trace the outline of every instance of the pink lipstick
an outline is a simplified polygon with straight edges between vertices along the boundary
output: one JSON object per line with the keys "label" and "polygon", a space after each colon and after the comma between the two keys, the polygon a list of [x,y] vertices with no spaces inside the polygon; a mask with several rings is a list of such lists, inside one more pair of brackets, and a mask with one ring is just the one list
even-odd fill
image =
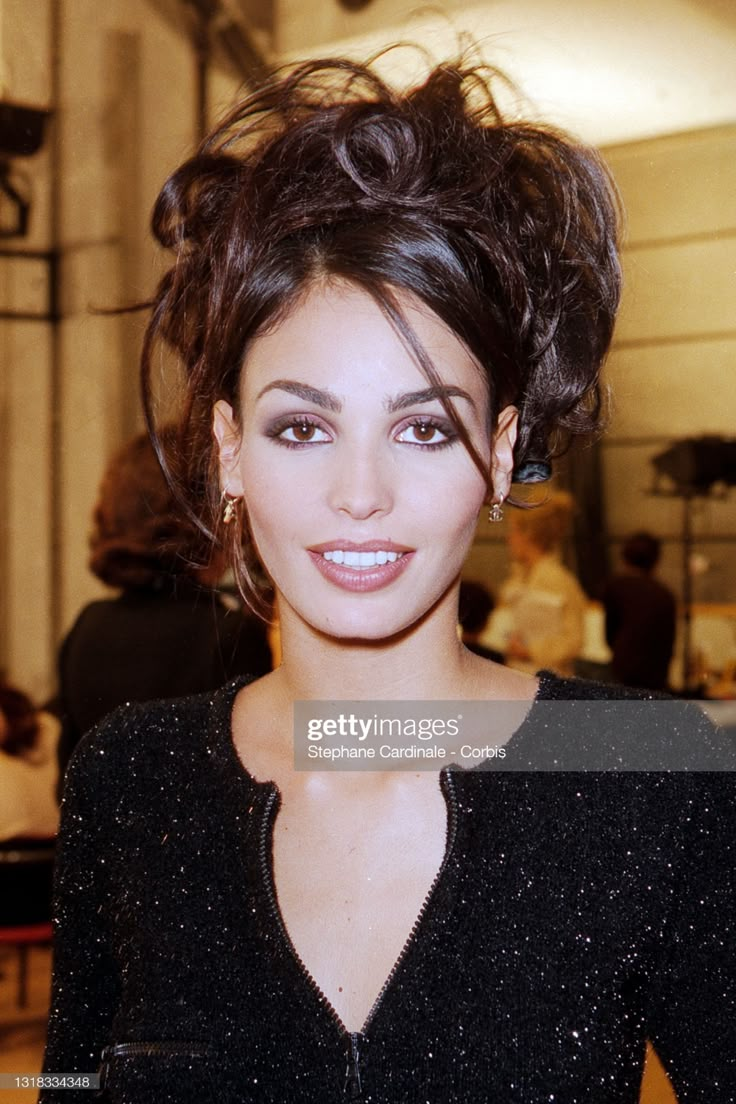
{"label": "pink lipstick", "polygon": [[353,592],[372,592],[390,584],[404,571],[413,555],[413,550],[390,541],[375,540],[363,542],[336,540],[308,549],[308,553],[322,575],[335,585]]}

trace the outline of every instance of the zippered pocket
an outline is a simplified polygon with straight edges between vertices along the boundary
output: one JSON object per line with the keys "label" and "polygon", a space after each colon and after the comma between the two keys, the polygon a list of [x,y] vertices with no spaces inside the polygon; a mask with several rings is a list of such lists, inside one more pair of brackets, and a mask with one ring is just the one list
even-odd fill
{"label": "zippered pocket", "polygon": [[103,1063],[112,1058],[123,1058],[144,1055],[149,1056],[164,1055],[182,1055],[186,1057],[208,1057],[214,1052],[208,1044],[204,1044],[193,1041],[163,1041],[137,1041],[112,1044],[103,1049],[101,1057]]}
{"label": "zippered pocket", "polygon": [[217,1078],[216,1062],[202,1060],[214,1059],[215,1049],[208,1044],[193,1040],[140,1040],[110,1044],[102,1050],[100,1069],[100,1091],[107,1094],[106,1099],[124,1101],[138,1099],[142,1101],[189,1100],[206,1100],[210,1095],[202,1090],[214,1089]]}

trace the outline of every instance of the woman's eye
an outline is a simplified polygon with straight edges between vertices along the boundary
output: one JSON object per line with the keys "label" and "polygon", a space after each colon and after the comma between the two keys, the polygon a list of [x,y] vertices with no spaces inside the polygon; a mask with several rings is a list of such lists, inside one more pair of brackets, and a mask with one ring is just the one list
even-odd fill
{"label": "woman's eye", "polygon": [[424,419],[416,419],[402,427],[396,437],[397,442],[415,445],[437,447],[451,443],[455,435],[449,427]]}
{"label": "woman's eye", "polygon": [[311,421],[305,419],[292,421],[286,425],[276,427],[273,436],[282,443],[293,445],[302,445],[327,442],[331,439],[328,433],[322,427]]}

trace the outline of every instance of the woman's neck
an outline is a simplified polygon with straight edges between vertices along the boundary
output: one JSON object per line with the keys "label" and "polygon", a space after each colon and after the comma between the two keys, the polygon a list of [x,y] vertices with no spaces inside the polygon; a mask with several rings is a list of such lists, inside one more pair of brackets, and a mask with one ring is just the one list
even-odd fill
{"label": "woman's neck", "polygon": [[293,703],[299,701],[449,701],[466,700],[532,701],[537,689],[537,679],[481,658],[464,648],[456,632],[456,593],[444,609],[442,603],[419,623],[398,636],[374,643],[331,638],[317,631],[289,611],[281,610],[282,663],[276,670],[244,688],[237,697],[233,718],[234,740],[244,763],[255,777],[264,780],[290,777],[294,768]]}
{"label": "woman's neck", "polygon": [[356,699],[415,700],[453,698],[461,696],[467,674],[467,653],[457,635],[456,603],[454,599],[441,604],[418,624],[392,638],[377,641],[345,640],[322,634],[287,611],[282,612],[281,625],[282,663],[279,674],[283,689],[294,700]]}

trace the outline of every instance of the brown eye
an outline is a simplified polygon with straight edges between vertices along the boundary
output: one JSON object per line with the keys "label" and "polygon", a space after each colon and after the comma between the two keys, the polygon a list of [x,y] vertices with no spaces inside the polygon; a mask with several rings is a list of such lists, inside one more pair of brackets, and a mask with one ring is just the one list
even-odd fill
{"label": "brown eye", "polygon": [[452,443],[455,435],[448,426],[424,419],[417,419],[404,424],[396,436],[396,440],[405,444],[436,448]]}
{"label": "brown eye", "polygon": [[416,440],[422,443],[426,443],[431,442],[438,428],[434,425],[417,423],[412,428],[413,435]]}
{"label": "brown eye", "polygon": [[275,437],[279,443],[293,447],[301,445],[322,444],[330,441],[330,435],[323,427],[306,419],[290,421],[285,425],[276,426],[269,434]]}
{"label": "brown eye", "polygon": [[304,422],[306,423],[295,424],[292,429],[294,440],[298,441],[301,443],[307,442],[313,439],[316,427],[312,424]]}

